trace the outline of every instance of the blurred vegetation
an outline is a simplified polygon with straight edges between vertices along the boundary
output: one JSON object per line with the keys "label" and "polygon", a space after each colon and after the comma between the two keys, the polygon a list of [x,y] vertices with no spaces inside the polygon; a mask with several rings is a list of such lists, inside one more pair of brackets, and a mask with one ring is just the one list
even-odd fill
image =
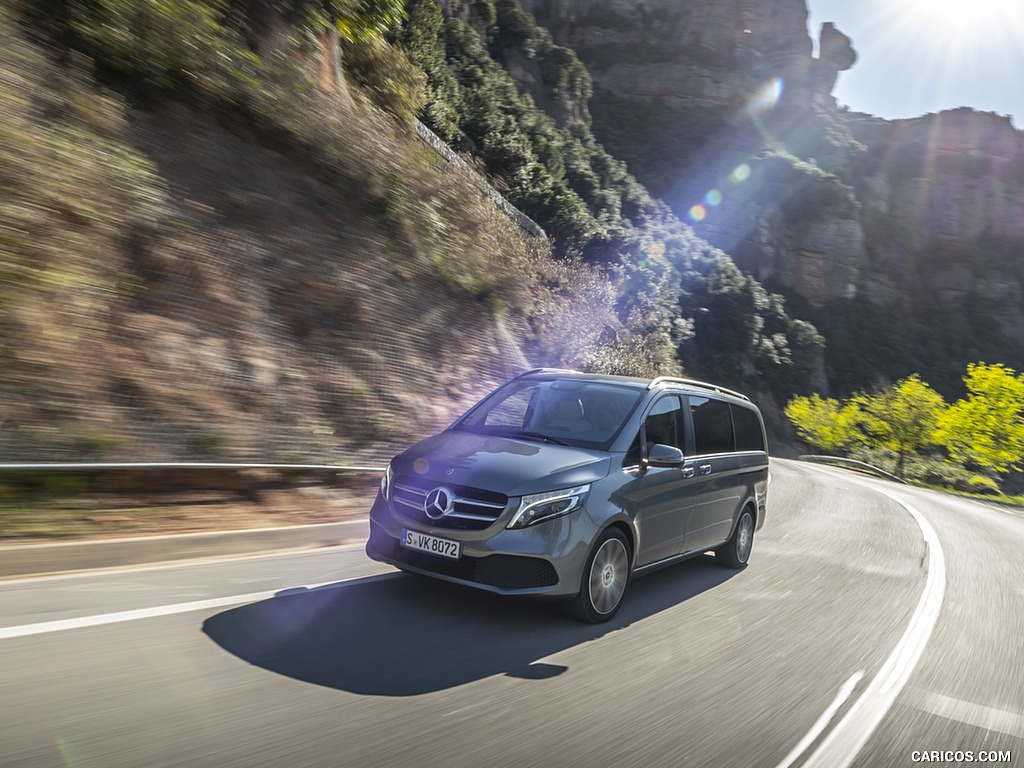
{"label": "blurred vegetation", "polygon": [[963,378],[968,394],[950,405],[916,374],[871,393],[859,393],[844,401],[816,395],[792,397],[784,411],[797,430],[799,436],[813,448],[825,453],[858,459],[893,472],[899,477],[980,494],[999,493],[999,478],[1024,466],[1024,376],[1000,364],[971,363]]}
{"label": "blurred vegetation", "polygon": [[907,456],[921,451],[940,442],[939,425],[946,408],[943,398],[916,374],[895,383],[892,387],[871,395],[861,395],[855,399],[855,405],[862,415],[861,425],[868,443],[892,452],[896,455],[895,475],[904,477],[904,469]]}
{"label": "blurred vegetation", "polygon": [[[221,397],[188,381],[231,349],[223,302],[210,281],[219,259],[217,242],[183,250],[177,243],[195,233],[160,171],[136,144],[145,123],[137,112],[182,102],[214,117],[224,129],[275,149],[362,207],[364,236],[388,241],[392,254],[374,267],[400,281],[424,280],[425,270],[438,278],[437,300],[481,306],[498,323],[510,318],[535,360],[607,370],[651,373],[674,363],[669,343],[656,343],[617,320],[615,291],[606,273],[570,254],[554,262],[544,244],[525,240],[518,226],[498,211],[467,172],[444,165],[412,135],[411,118],[425,103],[425,78],[383,34],[401,19],[400,6],[297,4],[279,14],[275,5],[256,2],[190,2],[175,4],[146,0],[28,0],[0,8],[0,404],[0,455],[6,458],[137,459],[140,434],[158,442],[161,458],[266,456],[266,449],[209,397]],[[159,378],[132,349],[133,321],[148,312],[166,316],[177,335],[192,322],[212,344],[199,366],[194,354],[179,358],[169,337],[155,346],[177,365],[171,396],[145,379]],[[295,403],[294,428],[305,455],[329,461],[337,449],[332,429],[308,431],[308,408],[326,408],[330,416],[383,409],[379,391],[354,379],[348,399]],[[317,58],[327,55],[336,29],[346,81],[333,94],[317,81]],[[286,393],[317,374],[302,359],[302,338],[279,339],[299,355],[278,380]],[[223,382],[224,408],[262,406],[248,383]],[[392,403],[387,423],[369,413],[365,433],[412,437]],[[178,305],[152,306],[160,285],[184,285],[190,295],[172,294]],[[461,408],[474,391],[453,390],[442,378],[433,385]],[[416,429],[428,429],[448,417],[433,410]],[[193,309],[194,298],[210,302]],[[347,425],[358,436],[360,422]],[[309,295],[311,307],[324,299]]]}
{"label": "blurred vegetation", "polygon": [[796,396],[785,407],[785,414],[795,426],[801,439],[807,442],[813,451],[829,454],[845,455],[865,442],[865,437],[858,427],[861,420],[861,413],[857,403],[849,402],[843,403],[833,398],[823,398],[816,393],[809,396]]}
{"label": "blurred vegetation", "polygon": [[112,440],[101,427],[90,423],[82,390],[95,386],[97,381],[72,365],[101,334],[112,305],[131,296],[137,281],[121,255],[124,244],[146,242],[160,229],[165,213],[165,196],[152,165],[125,140],[124,104],[115,94],[92,87],[92,61],[70,50],[59,68],[18,33],[12,10],[0,7],[0,403],[0,448],[8,456],[55,443],[68,443],[93,456]]}
{"label": "blurred vegetation", "polygon": [[940,417],[937,425],[938,437],[949,449],[951,457],[961,463],[972,463],[989,467],[998,473],[1005,473],[1012,469],[1020,469],[1024,458],[1024,376],[1002,365],[988,365],[977,363],[969,365],[964,380],[968,395],[949,407]]}

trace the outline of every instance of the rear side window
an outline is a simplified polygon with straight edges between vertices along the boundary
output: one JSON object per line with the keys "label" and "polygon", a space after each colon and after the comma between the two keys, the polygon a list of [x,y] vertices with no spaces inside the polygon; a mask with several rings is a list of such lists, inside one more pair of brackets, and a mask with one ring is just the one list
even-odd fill
{"label": "rear side window", "polygon": [[689,401],[693,422],[696,455],[701,455],[734,452],[735,448],[731,410],[728,403],[717,399],[694,396],[689,396]]}
{"label": "rear side window", "polygon": [[753,410],[740,406],[732,405],[732,412],[735,430],[736,446],[736,451],[765,451],[764,438],[759,418]]}

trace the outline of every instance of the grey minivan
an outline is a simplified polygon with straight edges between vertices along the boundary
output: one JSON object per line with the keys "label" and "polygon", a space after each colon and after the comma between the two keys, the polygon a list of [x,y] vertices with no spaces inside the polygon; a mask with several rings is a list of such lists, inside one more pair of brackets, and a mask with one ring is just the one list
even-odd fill
{"label": "grey minivan", "polygon": [[371,558],[406,570],[503,594],[543,595],[562,599],[570,615],[594,623],[610,620],[620,607],[631,577],[708,551],[729,569],[746,566],[755,533],[764,523],[768,481],[768,455],[762,415],[745,395],[705,382],[669,377],[645,379],[539,368],[512,379],[479,402],[444,431],[415,444],[390,462],[370,514],[370,535],[365,549]]}

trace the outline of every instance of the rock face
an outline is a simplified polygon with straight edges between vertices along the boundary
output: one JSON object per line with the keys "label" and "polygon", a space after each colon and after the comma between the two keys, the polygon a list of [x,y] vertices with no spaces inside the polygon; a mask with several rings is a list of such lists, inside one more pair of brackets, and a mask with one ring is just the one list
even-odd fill
{"label": "rock face", "polygon": [[1008,118],[962,108],[911,120],[895,121],[887,125],[874,150],[886,161],[877,164],[870,179],[889,193],[874,204],[894,217],[912,224],[918,243],[943,242],[966,245],[986,239],[1024,240],[1024,219],[1020,215],[1024,201],[1024,163],[1020,160],[1024,147],[1024,134],[1014,129]]}
{"label": "rock face", "polygon": [[[867,261],[866,239],[854,195],[830,189],[836,180],[806,175],[774,157],[756,165],[752,161],[768,149],[806,158],[805,145],[810,144],[818,166],[832,171],[849,163],[848,151],[825,138],[836,111],[830,93],[840,72],[852,66],[857,58],[849,38],[829,23],[821,30],[819,58],[813,58],[804,0],[714,2],[710,0],[590,0],[525,0],[524,7],[550,28],[557,42],[575,49],[594,77],[594,132],[648,184],[683,216],[707,194],[723,193],[728,216],[707,215],[694,227],[711,242],[723,248],[758,279],[776,278],[779,284],[818,305],[855,295]],[[743,184],[729,184],[729,174],[742,165],[753,175]],[[796,217],[791,196],[808,201]],[[827,206],[811,205],[810,201],[829,198]]]}
{"label": "rock face", "polygon": [[[806,32],[806,10],[802,0],[782,0],[729,2],[660,0],[525,0],[522,6],[536,16],[538,23],[551,29],[556,41],[577,51],[601,87],[617,95],[636,100],[657,100],[680,106],[700,105],[721,106],[743,101],[766,68],[802,75],[809,65],[811,44]],[[741,75],[736,65],[745,65]]]}
{"label": "rock face", "polygon": [[[827,335],[854,338],[870,317],[885,334],[889,351],[879,356],[882,378],[893,378],[917,369],[938,386],[954,391],[966,361],[985,359],[1024,369],[1024,274],[1017,256],[1024,247],[1024,135],[1007,118],[963,108],[909,120],[891,121],[839,109],[831,95],[839,73],[856,65],[855,42],[828,22],[819,31],[818,57],[813,57],[805,0],[522,0],[559,44],[574,48],[592,75],[594,95],[590,105],[595,135],[702,236],[731,255],[742,269],[790,298]],[[838,342],[828,352],[838,390],[870,385]]]}

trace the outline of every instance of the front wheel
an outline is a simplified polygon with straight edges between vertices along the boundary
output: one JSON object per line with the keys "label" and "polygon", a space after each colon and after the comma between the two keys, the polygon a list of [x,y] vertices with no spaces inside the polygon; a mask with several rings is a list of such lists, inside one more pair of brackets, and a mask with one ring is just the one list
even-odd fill
{"label": "front wheel", "polygon": [[724,566],[734,569],[740,569],[746,566],[752,548],[754,529],[754,519],[749,509],[744,509],[732,535],[728,541],[720,547],[714,550],[716,559]]}
{"label": "front wheel", "polygon": [[627,540],[621,532],[613,528],[604,532],[587,562],[582,575],[580,592],[573,600],[565,604],[566,612],[578,619],[591,623],[600,623],[610,620],[619,609],[628,586],[630,575],[629,552]]}

